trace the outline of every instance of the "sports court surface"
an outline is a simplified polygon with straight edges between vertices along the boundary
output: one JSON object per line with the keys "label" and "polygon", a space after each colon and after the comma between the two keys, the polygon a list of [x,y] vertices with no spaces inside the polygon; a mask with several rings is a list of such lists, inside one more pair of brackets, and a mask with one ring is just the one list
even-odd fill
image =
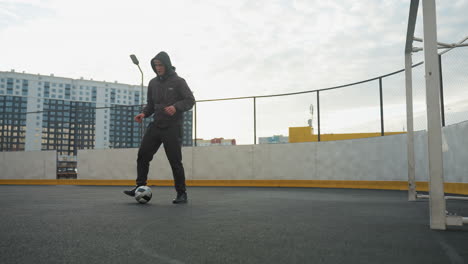
{"label": "sports court surface", "polygon": [[[407,191],[397,191],[299,188],[188,187],[190,203],[185,205],[173,205],[174,191],[169,187],[152,187],[153,197],[149,204],[141,205],[121,192],[127,188],[112,186],[4,186],[0,187],[0,264],[19,263],[189,263],[370,263],[374,264],[393,263],[468,263],[468,227],[451,227],[446,231],[436,231],[429,228],[429,209],[427,200],[407,202]],[[468,215],[468,201],[447,201],[447,210],[462,215]]]}

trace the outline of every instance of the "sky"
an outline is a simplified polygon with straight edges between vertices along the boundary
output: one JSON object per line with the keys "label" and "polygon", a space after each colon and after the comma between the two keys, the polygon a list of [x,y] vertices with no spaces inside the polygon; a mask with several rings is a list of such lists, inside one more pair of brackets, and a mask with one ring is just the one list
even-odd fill
{"label": "sky", "polygon": [[[0,0],[0,72],[14,69],[19,72],[89,79],[140,85],[140,72],[128,57],[134,53],[140,61],[146,83],[155,76],[148,62],[161,50],[168,52],[180,76],[186,79],[197,100],[287,93],[319,89],[364,80],[404,68],[404,50],[409,9],[409,0],[331,0],[327,1],[301,0],[218,1],[214,0],[186,1],[138,0],[134,1],[58,0]],[[322,133],[379,131],[378,83],[374,82],[348,89],[320,93]],[[221,137],[234,138],[241,142],[253,143],[253,99],[197,104],[197,136],[205,138]],[[287,135],[289,126],[307,126],[310,103],[315,107],[314,122],[316,128],[317,105],[315,93],[297,96],[277,97],[256,100],[257,136]],[[439,1],[437,5],[438,39],[444,42],[454,43],[468,36],[468,0]],[[389,130],[404,130],[404,124],[401,120],[401,105],[404,98],[403,75],[384,80],[385,111]],[[468,68],[460,58],[453,55],[455,62],[450,81],[458,92],[466,88],[466,79],[461,78]],[[415,35],[422,38],[422,16],[420,11]],[[453,90],[458,106],[465,105]],[[418,102],[416,109],[424,112],[424,103]],[[421,53],[414,55],[414,61],[422,60]],[[392,116],[400,120],[391,123]],[[466,67],[457,75],[461,65]],[[419,94],[423,99],[424,92],[422,88]]]}

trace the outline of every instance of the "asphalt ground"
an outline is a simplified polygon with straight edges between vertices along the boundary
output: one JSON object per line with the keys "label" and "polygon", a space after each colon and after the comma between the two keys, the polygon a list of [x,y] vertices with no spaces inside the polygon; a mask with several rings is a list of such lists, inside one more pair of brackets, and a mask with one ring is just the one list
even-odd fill
{"label": "asphalt ground", "polygon": [[[395,263],[468,263],[468,226],[452,227],[445,231],[434,231],[429,228],[429,205],[427,200],[407,202],[407,192],[399,191],[299,188],[188,187],[190,203],[183,205],[172,205],[175,193],[172,187],[152,187],[153,197],[149,204],[142,205],[122,193],[125,187],[105,186],[12,186],[2,185],[0,189],[0,263],[162,263],[370,263],[374,264]],[[447,201],[448,211],[468,217],[468,201]]]}

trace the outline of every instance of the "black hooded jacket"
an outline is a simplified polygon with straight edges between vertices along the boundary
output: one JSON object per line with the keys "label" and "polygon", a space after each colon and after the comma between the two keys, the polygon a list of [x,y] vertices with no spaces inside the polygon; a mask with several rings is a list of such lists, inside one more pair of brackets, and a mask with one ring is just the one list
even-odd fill
{"label": "black hooded jacket", "polygon": [[[163,51],[155,56],[151,61],[151,66],[157,75],[156,77],[149,82],[147,94],[147,103],[143,110],[145,117],[149,117],[154,113],[155,124],[159,127],[166,127],[176,125],[181,125],[183,121],[183,112],[190,110],[195,103],[195,100],[193,94],[184,79],[178,76],[167,53]],[[165,73],[162,77],[158,75],[154,65],[154,60],[159,60],[165,67]],[[172,105],[176,108],[176,112],[172,117],[164,112],[164,108]]]}

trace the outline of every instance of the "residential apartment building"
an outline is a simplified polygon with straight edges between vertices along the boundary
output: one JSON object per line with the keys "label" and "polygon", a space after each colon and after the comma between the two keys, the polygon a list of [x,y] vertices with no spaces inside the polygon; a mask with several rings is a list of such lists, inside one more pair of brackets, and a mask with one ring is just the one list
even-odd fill
{"label": "residential apartment building", "polygon": [[[133,148],[139,147],[141,136],[141,128],[147,126],[151,119],[147,118],[142,127],[132,119],[141,109],[141,101],[146,102],[146,87],[141,95],[141,86],[101,81],[87,80],[83,78],[75,79],[36,74],[20,73],[13,71],[7,72],[0,71],[0,151],[57,150],[59,155],[76,155],[78,149]],[[183,146],[192,146],[192,111],[184,113],[184,131]]]}

